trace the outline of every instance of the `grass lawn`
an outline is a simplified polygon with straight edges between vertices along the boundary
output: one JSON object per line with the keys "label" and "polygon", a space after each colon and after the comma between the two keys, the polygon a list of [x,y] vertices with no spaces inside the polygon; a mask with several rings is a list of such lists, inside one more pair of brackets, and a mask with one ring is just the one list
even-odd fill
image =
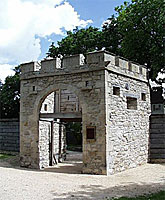
{"label": "grass lawn", "polygon": [[4,154],[0,153],[0,159],[3,159],[12,157],[13,155],[8,154]]}
{"label": "grass lawn", "polygon": [[117,198],[107,198],[107,200],[165,200],[165,191],[161,191],[161,192],[149,195],[136,197],[132,198],[125,197]]}

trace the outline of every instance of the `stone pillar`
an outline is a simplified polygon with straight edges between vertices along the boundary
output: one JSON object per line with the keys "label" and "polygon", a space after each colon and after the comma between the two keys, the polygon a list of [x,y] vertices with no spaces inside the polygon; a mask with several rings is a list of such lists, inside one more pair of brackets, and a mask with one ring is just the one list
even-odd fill
{"label": "stone pillar", "polygon": [[[83,137],[83,173],[98,174],[106,174],[106,148],[105,115],[105,97],[104,92],[105,94],[104,81],[104,71],[101,71],[93,73],[92,78],[92,82],[88,81],[89,82],[87,83],[92,85],[92,89],[88,88],[88,89],[83,91],[82,118],[83,123],[82,127]],[[88,76],[91,77],[90,73]],[[93,133],[92,132],[94,131],[94,135],[92,135]]]}
{"label": "stone pillar", "polygon": [[27,80],[22,80],[21,83],[21,91],[20,112],[20,161],[21,166],[25,167],[34,168],[39,168],[39,143],[38,145],[39,139],[39,115],[35,114],[34,113],[35,102],[37,94],[35,90],[35,84],[27,84]]}

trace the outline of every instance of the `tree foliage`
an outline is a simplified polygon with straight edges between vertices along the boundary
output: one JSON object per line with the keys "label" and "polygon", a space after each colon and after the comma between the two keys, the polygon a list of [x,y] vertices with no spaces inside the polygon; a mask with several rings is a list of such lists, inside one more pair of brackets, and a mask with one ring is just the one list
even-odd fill
{"label": "tree foliage", "polygon": [[19,72],[19,67],[14,68],[15,74],[14,76],[10,76],[6,77],[5,82],[4,84],[1,84],[0,89],[0,118],[18,118],[19,116],[19,111],[20,103],[19,105],[20,97],[20,81],[19,76],[20,70]]}
{"label": "tree foliage", "polygon": [[66,125],[66,135],[67,145],[70,146],[82,146],[82,124],[79,122],[67,122]]}
{"label": "tree foliage", "polygon": [[121,42],[123,38],[123,34],[120,31],[117,17],[114,16],[116,15],[112,15],[108,20],[104,22],[102,29],[102,37],[103,35],[102,46],[108,51],[116,54],[121,56],[123,55],[121,46]]}
{"label": "tree foliage", "polygon": [[[117,14],[117,18],[116,16],[118,26],[118,30],[121,35],[121,41],[119,37],[119,45],[122,51],[122,55],[127,58],[144,65],[145,64],[150,70],[150,78],[155,79],[158,73],[161,69],[165,69],[164,62],[165,64],[165,48],[163,43],[165,39],[165,5],[164,1],[160,0],[133,0],[130,4],[125,2],[122,6],[116,8]],[[114,25],[111,23],[109,31],[109,33]]]}
{"label": "tree foliage", "polygon": [[69,31],[67,32],[67,36],[60,41],[58,42],[58,46],[56,47],[53,42],[47,54],[49,56],[55,58],[53,57],[58,57],[59,55],[66,56],[70,55],[81,54],[79,53],[85,54],[88,52],[101,49],[102,48],[102,44],[101,46],[100,41],[102,37],[102,32],[97,29],[90,26],[89,28],[85,29],[79,29],[77,28],[72,31],[74,32]]}
{"label": "tree foliage", "polygon": [[85,54],[88,52],[95,50],[99,50],[103,48],[111,52],[124,57],[131,60],[147,66],[150,71],[150,78],[154,80],[157,76],[160,71],[165,69],[164,62],[165,64],[165,50],[164,46],[165,36],[165,5],[163,0],[132,0],[131,3],[126,2],[122,5],[115,8],[116,14],[111,16],[103,25],[101,32],[96,28],[90,27],[86,29],[75,29],[72,33],[71,31],[67,32],[67,36],[59,42],[57,47],[53,43],[50,47],[47,55],[51,57],[56,57],[60,55],[70,55],[82,53]]}

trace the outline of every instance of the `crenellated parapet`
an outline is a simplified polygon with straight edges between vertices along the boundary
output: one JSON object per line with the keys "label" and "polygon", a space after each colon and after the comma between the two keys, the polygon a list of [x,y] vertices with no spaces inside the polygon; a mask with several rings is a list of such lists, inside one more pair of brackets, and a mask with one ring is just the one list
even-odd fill
{"label": "crenellated parapet", "polygon": [[40,62],[34,62],[26,63],[21,65],[21,72],[22,76],[38,75],[42,75],[58,73],[75,73],[77,69],[78,70],[97,70],[100,68],[104,68],[111,71],[115,73],[124,74],[122,75],[130,76],[133,78],[147,80],[147,69],[145,66],[129,61],[126,59],[115,55],[106,51],[95,51],[90,53],[86,54],[86,58],[81,54],[70,56],[65,57],[61,58],[45,59]]}

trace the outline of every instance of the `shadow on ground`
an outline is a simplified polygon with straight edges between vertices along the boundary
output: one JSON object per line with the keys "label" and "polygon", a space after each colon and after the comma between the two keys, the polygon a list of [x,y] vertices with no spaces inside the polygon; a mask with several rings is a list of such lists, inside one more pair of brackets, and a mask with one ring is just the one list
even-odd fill
{"label": "shadow on ground", "polygon": [[1,159],[0,160],[0,169],[1,167],[6,168],[8,168],[20,170],[30,171],[41,172],[41,170],[37,169],[33,169],[22,167],[20,167],[20,160],[19,155],[15,155],[17,156],[13,156],[9,158]]}
{"label": "shadow on ground", "polygon": [[[7,159],[0,160],[0,167],[18,169],[18,170],[33,171],[41,173],[45,171],[53,173],[61,173],[66,174],[61,176],[63,179],[66,175],[66,180],[68,184],[76,180],[75,177],[79,177],[79,185],[73,184],[77,187],[75,189],[70,186],[66,190],[71,192],[65,192],[65,183],[63,189],[62,194],[55,190],[56,188],[50,192],[53,196],[52,200],[105,200],[112,197],[130,196],[134,196],[157,192],[161,190],[165,190],[165,175],[162,170],[161,177],[159,174],[159,179],[152,182],[151,183],[150,179],[144,182],[137,180],[136,182],[136,172],[134,177],[130,183],[128,178],[122,180],[124,181],[118,181],[122,178],[119,175],[111,177],[101,176],[103,181],[106,181],[106,183],[100,181],[97,183],[97,177],[92,178],[92,176],[80,175],[82,176],[74,176],[76,175],[67,176],[67,174],[80,174],[82,165],[81,156],[75,154],[68,157],[64,164],[59,164],[58,166],[45,169],[46,170],[39,170],[23,168],[19,167],[19,156],[17,156]],[[85,185],[80,177],[85,177]],[[91,182],[87,180],[90,178],[95,180]],[[146,172],[143,171],[144,177]],[[151,176],[152,176],[151,170],[150,172]],[[128,175],[127,173],[124,177]],[[72,176],[74,179],[72,181]],[[131,173],[130,176],[133,176]],[[60,177],[59,175],[56,177]],[[63,187],[63,185],[60,186]],[[108,185],[107,183],[108,180]]]}
{"label": "shadow on ground", "polygon": [[64,162],[66,163],[61,163],[56,166],[51,167],[47,168],[44,169],[44,171],[48,172],[57,173],[72,174],[81,174],[82,172],[82,165],[81,161],[79,164],[78,162],[76,163]]}
{"label": "shadow on ground", "polygon": [[156,193],[160,191],[165,191],[165,181],[164,179],[164,183],[148,183],[142,182],[138,184],[134,183],[122,183],[124,184],[119,186],[119,185],[107,188],[106,189],[104,188],[100,185],[92,185],[88,186],[82,185],[79,191],[78,192],[66,193],[65,192],[60,196],[55,192],[52,191],[52,192],[54,196],[53,200],[66,200],[64,199],[71,200],[107,200],[112,198],[115,197],[119,198],[120,197],[132,197],[136,196],[147,195],[152,193]]}
{"label": "shadow on ground", "polygon": [[81,174],[82,170],[83,163],[82,160],[82,153],[80,152],[74,152],[68,151],[67,154],[67,160],[62,163],[58,163],[58,165],[55,165],[51,167],[45,168],[43,170],[27,168],[23,167],[20,167],[20,162],[19,155],[13,156],[9,158],[1,159],[0,162],[0,167],[11,168],[12,168],[20,170],[34,171],[39,172],[43,172],[43,171],[55,173],[73,174]]}
{"label": "shadow on ground", "polygon": [[66,160],[62,163],[57,163],[59,164],[52,167],[45,168],[44,171],[52,172],[57,173],[75,174],[81,174],[83,165],[82,158],[82,154],[81,152],[67,151]]}

